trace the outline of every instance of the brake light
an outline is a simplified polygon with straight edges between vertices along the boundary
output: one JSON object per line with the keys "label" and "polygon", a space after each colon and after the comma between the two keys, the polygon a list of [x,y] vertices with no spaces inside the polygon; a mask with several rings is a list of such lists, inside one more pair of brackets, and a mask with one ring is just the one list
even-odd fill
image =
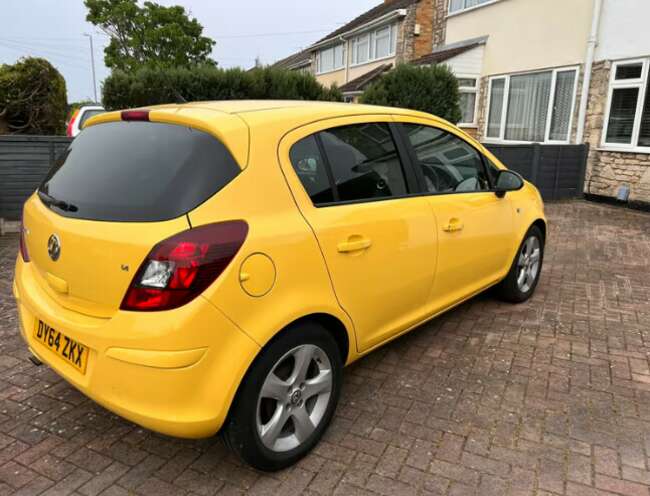
{"label": "brake light", "polygon": [[25,229],[23,224],[21,220],[20,231],[19,243],[20,249],[20,253],[22,258],[24,262],[30,262],[30,259],[28,251],[26,244],[25,235]]}
{"label": "brake light", "polygon": [[73,127],[76,120],[79,114],[80,110],[78,108],[73,114],[68,124],[66,133],[68,137],[73,137]]}
{"label": "brake light", "polygon": [[149,110],[128,110],[126,111],[122,111],[120,115],[122,121],[142,121],[149,122]]}
{"label": "brake light", "polygon": [[191,301],[213,283],[226,268],[235,256],[245,241],[248,231],[248,226],[245,221],[238,220],[201,226],[177,234],[157,244],[151,251],[137,272],[121,304],[121,310],[142,311],[161,311],[179,307]]}

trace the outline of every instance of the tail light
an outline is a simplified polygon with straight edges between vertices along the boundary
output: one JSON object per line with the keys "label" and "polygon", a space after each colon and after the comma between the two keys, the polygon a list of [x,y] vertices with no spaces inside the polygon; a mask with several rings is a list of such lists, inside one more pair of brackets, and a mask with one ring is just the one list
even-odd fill
{"label": "tail light", "polygon": [[140,311],[161,311],[179,307],[191,301],[216,280],[233,259],[245,241],[248,231],[248,225],[243,221],[239,220],[206,225],[182,232],[159,243],[153,248],[137,272],[121,304],[121,310]]}
{"label": "tail light", "polygon": [[68,137],[73,137],[73,127],[76,120],[79,114],[80,110],[78,108],[73,114],[68,124],[66,133]]}
{"label": "tail light", "polygon": [[19,240],[20,252],[22,258],[24,262],[30,262],[30,259],[28,251],[26,244],[25,235],[25,229],[23,224],[21,221],[20,230],[20,236]]}

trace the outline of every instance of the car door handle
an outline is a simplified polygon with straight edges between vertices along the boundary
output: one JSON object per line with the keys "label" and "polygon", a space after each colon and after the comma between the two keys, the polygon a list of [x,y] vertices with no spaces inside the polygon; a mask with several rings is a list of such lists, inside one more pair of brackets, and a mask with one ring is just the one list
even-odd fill
{"label": "car door handle", "polygon": [[346,253],[359,251],[367,249],[371,246],[372,242],[370,239],[365,238],[357,236],[351,236],[347,241],[339,243],[337,246],[338,252],[342,253]]}
{"label": "car door handle", "polygon": [[443,231],[448,232],[457,232],[463,230],[464,226],[460,219],[454,218],[453,218],[449,220],[449,222],[443,227]]}

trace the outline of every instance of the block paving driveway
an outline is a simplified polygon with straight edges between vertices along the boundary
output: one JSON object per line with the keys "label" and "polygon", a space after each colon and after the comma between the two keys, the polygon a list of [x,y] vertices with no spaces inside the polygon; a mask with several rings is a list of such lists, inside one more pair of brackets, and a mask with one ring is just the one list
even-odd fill
{"label": "block paving driveway", "polygon": [[315,451],[295,467],[276,474],[262,474],[244,466],[228,453],[219,438],[197,441],[177,440],[150,432],[118,418],[84,397],[47,368],[32,365],[18,333],[11,284],[17,236],[0,237],[0,494],[156,495],[271,494],[409,495],[414,494],[467,495],[650,495],[650,214],[582,202],[547,205],[550,224],[548,247],[541,283],[533,300],[515,307],[484,294],[365,358],[346,370],[342,400],[333,425]]}

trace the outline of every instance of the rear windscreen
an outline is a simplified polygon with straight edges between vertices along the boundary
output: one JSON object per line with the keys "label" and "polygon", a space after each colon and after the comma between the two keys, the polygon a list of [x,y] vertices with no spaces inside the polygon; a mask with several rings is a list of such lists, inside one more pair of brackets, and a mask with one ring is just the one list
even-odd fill
{"label": "rear windscreen", "polygon": [[41,196],[49,207],[64,216],[105,221],[160,221],[175,218],[190,211],[220,190],[240,172],[240,168],[228,150],[218,139],[204,132],[183,126],[149,122],[123,122],[119,121],[92,126],[79,134],[49,173],[40,188]]}

